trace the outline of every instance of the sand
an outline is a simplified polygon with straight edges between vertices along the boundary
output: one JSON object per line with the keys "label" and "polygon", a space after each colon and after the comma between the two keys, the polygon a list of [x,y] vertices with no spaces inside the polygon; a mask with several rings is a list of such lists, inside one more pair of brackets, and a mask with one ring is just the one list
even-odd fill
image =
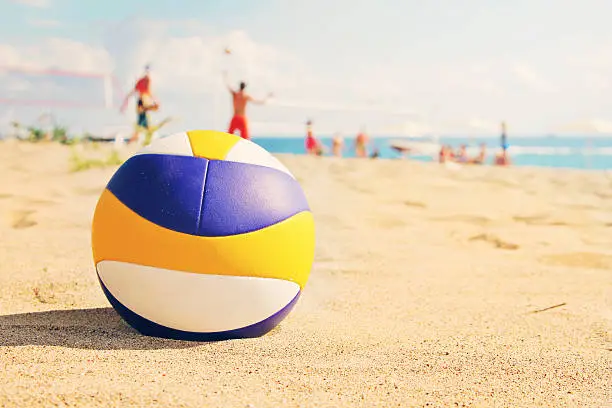
{"label": "sand", "polygon": [[[518,168],[465,167],[455,172],[439,165],[397,160],[344,159],[279,155],[302,183],[315,214],[317,233],[316,259],[307,288],[297,307],[281,325],[263,338],[212,343],[192,343],[143,337],[124,324],[109,306],[96,280],[90,246],[90,222],[97,198],[117,166],[70,172],[70,148],[53,144],[28,144],[9,141],[0,143],[0,405],[4,407],[48,406],[153,407],[228,407],[521,406],[612,406],[612,176],[604,172]],[[78,147],[90,156],[107,154],[108,146],[95,149]]]}

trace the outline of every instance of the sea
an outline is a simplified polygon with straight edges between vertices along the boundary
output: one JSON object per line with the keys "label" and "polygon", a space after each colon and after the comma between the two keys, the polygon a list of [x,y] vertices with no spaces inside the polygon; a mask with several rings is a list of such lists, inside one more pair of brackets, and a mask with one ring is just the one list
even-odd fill
{"label": "sea", "polygon": [[[548,136],[539,137],[535,136],[512,137],[508,136],[509,151],[513,166],[531,166],[599,170],[612,170],[612,137]],[[253,141],[273,153],[305,154],[304,139],[293,137],[253,137]],[[463,143],[473,151],[482,143],[487,144],[487,154],[486,163],[491,163],[495,152],[499,149],[500,137],[460,137],[450,136],[437,138],[437,143],[448,145],[457,150]],[[431,140],[419,138],[375,137],[370,140],[379,151],[379,158],[386,159],[398,159],[402,156],[390,147],[390,141],[406,140],[413,142],[432,142]],[[437,160],[437,156],[427,155],[407,155],[408,159],[423,161],[430,161]],[[345,138],[345,146],[344,157],[355,157],[352,147],[352,140]],[[331,137],[321,137],[321,141],[327,148],[331,150]]]}

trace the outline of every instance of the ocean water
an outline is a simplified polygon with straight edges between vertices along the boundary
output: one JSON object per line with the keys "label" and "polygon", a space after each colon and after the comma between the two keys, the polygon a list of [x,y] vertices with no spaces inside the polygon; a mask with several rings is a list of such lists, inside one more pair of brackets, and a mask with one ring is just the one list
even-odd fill
{"label": "ocean water", "polygon": [[[612,137],[556,137],[552,136],[542,137],[514,137],[508,136],[509,152],[514,166],[533,166],[601,170],[612,169]],[[252,140],[273,153],[305,154],[304,138],[254,137]],[[486,163],[490,164],[496,151],[499,147],[499,136],[478,138],[472,137],[440,137],[437,143],[449,145],[455,149],[465,143],[469,148],[476,149],[481,142],[487,144],[487,154]],[[400,154],[390,148],[389,142],[393,140],[430,141],[423,139],[418,139],[390,137],[378,137],[370,139],[379,150],[381,158],[391,159],[400,158]],[[353,141],[345,137],[345,157],[355,157],[354,152],[351,148]],[[417,156],[409,155],[408,158],[423,161],[438,160],[429,156]],[[319,139],[330,151],[331,139],[324,137]]]}

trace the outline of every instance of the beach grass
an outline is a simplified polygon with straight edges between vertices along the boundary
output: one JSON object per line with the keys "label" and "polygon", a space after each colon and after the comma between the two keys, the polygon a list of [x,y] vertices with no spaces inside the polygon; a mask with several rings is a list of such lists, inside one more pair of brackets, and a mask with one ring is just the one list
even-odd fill
{"label": "beach grass", "polygon": [[103,168],[121,165],[125,161],[116,150],[111,150],[105,158],[86,158],[75,149],[73,149],[70,159],[70,168],[71,172],[76,172],[83,171],[95,168]]}

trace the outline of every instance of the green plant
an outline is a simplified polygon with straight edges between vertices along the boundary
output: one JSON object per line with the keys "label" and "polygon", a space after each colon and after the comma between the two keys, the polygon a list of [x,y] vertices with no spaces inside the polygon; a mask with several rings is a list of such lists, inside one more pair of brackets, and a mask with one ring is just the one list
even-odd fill
{"label": "green plant", "polygon": [[27,128],[28,132],[28,141],[33,142],[37,142],[43,140],[45,137],[45,132],[43,129],[31,126]]}
{"label": "green plant", "polygon": [[61,143],[66,143],[68,139],[68,131],[66,127],[62,126],[54,126],[52,130],[52,135],[51,139],[54,141],[57,141]]}
{"label": "green plant", "polygon": [[121,165],[124,161],[120,156],[118,152],[113,149],[105,159],[93,158],[85,158],[80,155],[77,151],[73,149],[70,159],[71,165],[71,171],[75,172],[87,170],[94,168],[102,168]]}

